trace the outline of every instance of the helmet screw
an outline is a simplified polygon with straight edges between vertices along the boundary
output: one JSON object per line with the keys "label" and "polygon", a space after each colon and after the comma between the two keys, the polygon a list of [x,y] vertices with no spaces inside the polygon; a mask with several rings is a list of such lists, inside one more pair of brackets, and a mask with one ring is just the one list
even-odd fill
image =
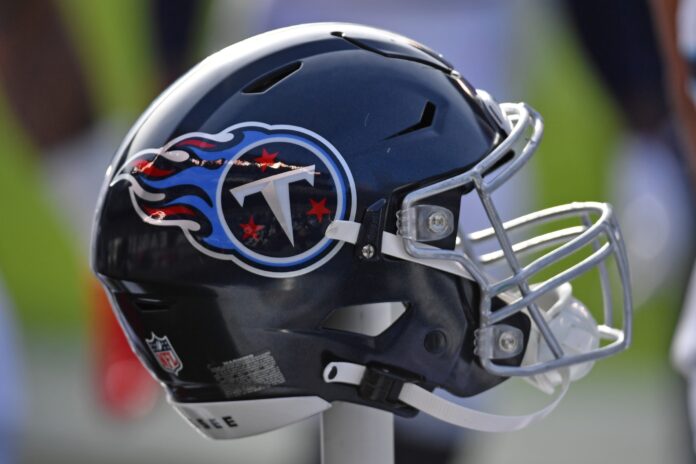
{"label": "helmet screw", "polygon": [[446,232],[449,226],[449,222],[447,217],[444,213],[440,211],[432,212],[428,217],[428,229],[432,232],[436,234],[442,234]]}
{"label": "helmet screw", "polygon": [[374,246],[370,244],[365,244],[361,249],[362,256],[366,259],[371,259],[375,254],[375,250]]}
{"label": "helmet screw", "polygon": [[503,351],[507,353],[512,353],[516,351],[518,346],[518,339],[513,333],[509,331],[505,331],[500,334],[498,341],[499,348]]}

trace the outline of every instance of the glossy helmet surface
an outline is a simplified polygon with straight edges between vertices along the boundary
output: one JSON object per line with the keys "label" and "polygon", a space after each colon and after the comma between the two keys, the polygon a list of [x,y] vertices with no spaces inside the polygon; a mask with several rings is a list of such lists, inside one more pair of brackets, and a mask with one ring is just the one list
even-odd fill
{"label": "glossy helmet surface", "polygon": [[[519,167],[538,140],[541,121],[527,106],[500,106],[467,83],[443,58],[421,45],[397,35],[358,25],[326,23],[292,27],[262,34],[229,47],[207,58],[165,91],[139,119],[122,144],[108,170],[97,213],[93,241],[93,267],[109,293],[114,309],[133,347],[147,368],[167,387],[172,403],[202,431],[213,437],[237,437],[265,431],[317,413],[338,400],[368,405],[408,416],[418,411],[374,388],[329,382],[324,376],[328,363],[342,361],[370,367],[379,382],[386,373],[431,391],[438,386],[460,396],[473,396],[502,382],[509,375],[530,375],[589,359],[555,356],[555,364],[529,366],[521,373],[525,348],[536,325],[547,326],[533,299],[538,297],[516,270],[506,284],[498,287],[480,270],[485,262],[462,251],[458,233],[460,197],[468,191],[485,192],[484,175],[501,166]],[[403,303],[403,314],[378,335],[331,328],[329,321],[339,309],[386,302]],[[482,339],[503,326],[519,347],[500,357]],[[601,258],[622,250],[611,220],[583,229],[606,234],[610,248]],[[620,334],[608,348],[612,352],[625,346],[627,339]],[[508,225],[495,225],[488,236],[504,234]],[[518,299],[500,296],[511,287],[518,289]],[[256,418],[265,411],[275,418],[262,424]],[[583,230],[559,238],[582,239]],[[603,243],[595,234],[581,244]],[[540,293],[560,286],[559,280]]]}

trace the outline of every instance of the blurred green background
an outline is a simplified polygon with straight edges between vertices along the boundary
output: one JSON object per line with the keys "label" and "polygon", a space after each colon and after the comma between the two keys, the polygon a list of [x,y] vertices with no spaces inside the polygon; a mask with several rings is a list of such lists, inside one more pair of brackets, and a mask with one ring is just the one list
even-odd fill
{"label": "blurred green background", "polygon": [[[619,201],[619,207],[631,208],[616,185],[631,180],[625,141],[636,128],[629,126],[581,42],[562,2],[532,1],[513,6],[511,2],[404,2],[407,6],[390,2],[336,2],[336,9],[307,0],[206,2],[113,0],[5,1],[0,3],[0,201],[6,213],[0,233],[0,273],[16,324],[19,402],[17,448],[7,462],[160,462],[313,462],[317,452],[316,423],[233,443],[212,443],[201,439],[160,402],[143,404],[143,414],[111,410],[100,393],[99,362],[105,362],[100,317],[95,307],[95,286],[88,266],[90,204],[94,205],[101,175],[129,126],[167,83],[215,49],[274,26],[300,21],[307,10],[307,22],[322,14],[343,21],[346,9],[362,10],[370,25],[396,24],[393,16],[439,13],[461,18],[463,30],[479,17],[516,23],[519,43],[496,43],[510,39],[490,31],[478,37],[476,26],[459,40],[475,40],[481,56],[490,48],[503,54],[491,53],[485,60],[510,60],[500,68],[515,85],[505,97],[529,102],[545,117],[545,138],[532,166],[530,204],[536,208],[578,200]],[[634,344],[628,352],[597,364],[591,375],[572,388],[565,403],[545,422],[521,433],[500,435],[464,434],[457,445],[451,462],[585,462],[588,458],[624,462],[692,462],[682,382],[669,366],[669,349],[691,264],[693,223],[691,192],[676,148],[664,137],[678,176],[668,182],[672,193],[657,200],[665,203],[666,215],[651,218],[651,210],[644,211],[646,221],[670,221],[667,240],[679,251],[669,256],[669,276],[655,267],[655,286],[639,298],[634,321]],[[397,31],[428,43],[428,32]],[[468,76],[462,57],[449,57]],[[625,192],[641,191],[641,182],[624,188]],[[587,300],[591,306],[602,300],[596,293]],[[473,84],[488,89],[486,81]],[[660,157],[651,166],[662,166]],[[680,202],[667,204],[676,195]],[[436,28],[436,14],[429,24]]]}

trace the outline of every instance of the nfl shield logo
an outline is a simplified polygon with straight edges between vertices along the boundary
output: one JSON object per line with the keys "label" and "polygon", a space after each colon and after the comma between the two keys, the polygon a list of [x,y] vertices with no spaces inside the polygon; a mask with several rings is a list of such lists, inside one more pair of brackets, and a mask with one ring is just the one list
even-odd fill
{"label": "nfl shield logo", "polygon": [[176,353],[167,336],[161,337],[156,336],[153,332],[150,339],[146,339],[149,348],[157,360],[161,368],[170,373],[176,375],[184,367],[180,359]]}

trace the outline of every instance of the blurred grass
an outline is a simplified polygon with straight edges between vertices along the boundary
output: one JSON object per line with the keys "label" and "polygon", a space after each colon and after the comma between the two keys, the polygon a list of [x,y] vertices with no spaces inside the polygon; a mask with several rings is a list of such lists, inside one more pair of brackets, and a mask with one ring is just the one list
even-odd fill
{"label": "blurred grass", "polygon": [[[11,213],[0,233],[0,271],[23,326],[31,331],[50,332],[57,335],[79,329],[87,321],[90,271],[88,267],[88,257],[81,254],[73,234],[73,225],[64,222],[65,218],[48,200],[53,194],[42,186],[43,175],[40,154],[20,125],[13,117],[0,92],[0,139],[4,143],[0,155],[0,203]],[[154,96],[157,88],[153,47],[153,35],[148,32],[148,3],[131,0],[92,1],[88,0],[66,0],[57,3],[80,59],[98,117],[123,117],[133,121]]]}
{"label": "blurred grass", "polygon": [[34,148],[7,111],[7,107],[0,94],[0,139],[3,143],[0,158],[0,203],[7,214],[0,233],[0,271],[22,322],[33,328],[41,327],[59,332],[77,327],[85,318],[86,297],[79,278],[87,273],[86,262],[77,253],[76,246],[66,224],[61,223],[61,212],[52,208],[45,199],[51,194],[42,188],[40,169]]}
{"label": "blurred grass", "polygon": [[[561,28],[557,22],[548,22],[542,27],[548,30],[535,41],[533,62],[530,66],[530,103],[543,115],[545,122],[545,134],[534,163],[536,182],[536,206],[540,208],[576,201],[611,201],[609,187],[613,181],[611,165],[622,127],[616,108],[587,61],[570,31]],[[682,298],[683,282],[675,282],[671,287],[665,288],[635,311],[633,344],[628,352],[606,362],[611,367],[665,363]],[[574,282],[574,294],[583,295],[583,301],[592,308],[602,307],[601,294],[590,286],[596,285],[596,280],[588,278]]]}
{"label": "blurred grass", "polygon": [[64,0],[59,2],[67,28],[72,34],[73,42],[77,50],[90,87],[91,96],[100,115],[110,115],[117,114],[135,118],[154,97],[157,90],[156,71],[158,64],[155,59],[153,39],[156,35],[149,30],[149,3],[136,0],[99,1],[83,0]]}

